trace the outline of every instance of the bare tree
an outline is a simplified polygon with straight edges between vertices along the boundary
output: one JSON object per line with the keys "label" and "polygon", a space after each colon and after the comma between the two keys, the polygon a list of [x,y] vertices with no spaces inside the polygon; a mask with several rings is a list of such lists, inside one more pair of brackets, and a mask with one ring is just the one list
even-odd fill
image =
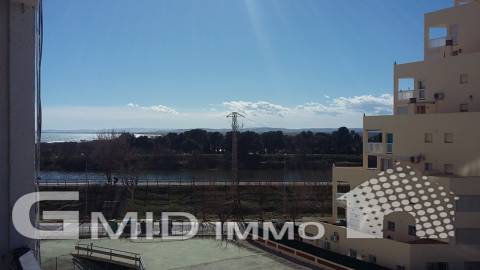
{"label": "bare tree", "polygon": [[113,130],[109,132],[99,133],[97,136],[97,141],[95,141],[96,147],[92,154],[92,158],[99,166],[106,176],[107,182],[111,183],[113,171],[121,167],[125,159],[128,148],[128,144],[122,140],[119,139],[118,133]]}

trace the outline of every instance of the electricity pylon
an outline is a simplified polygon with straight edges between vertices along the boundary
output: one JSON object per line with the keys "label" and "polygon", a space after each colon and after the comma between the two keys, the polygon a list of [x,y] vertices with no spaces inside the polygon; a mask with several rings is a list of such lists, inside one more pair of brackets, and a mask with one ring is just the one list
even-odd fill
{"label": "electricity pylon", "polygon": [[231,125],[232,131],[232,172],[231,187],[233,203],[233,211],[236,215],[240,209],[240,196],[238,186],[239,186],[238,169],[238,132],[240,127],[238,121],[238,117],[243,117],[245,116],[237,112],[233,112],[229,114],[228,113],[227,117],[232,119]]}

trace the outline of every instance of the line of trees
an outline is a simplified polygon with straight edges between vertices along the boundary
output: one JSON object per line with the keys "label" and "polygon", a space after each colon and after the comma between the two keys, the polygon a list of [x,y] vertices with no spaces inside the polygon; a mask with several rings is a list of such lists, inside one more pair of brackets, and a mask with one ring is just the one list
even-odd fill
{"label": "line of trees", "polygon": [[[284,134],[282,131],[274,131],[262,133],[258,133],[250,131],[240,132],[238,136],[238,147],[240,155],[245,154],[276,154],[280,153],[299,154],[360,154],[362,150],[362,140],[359,134],[344,127],[343,127],[331,133],[315,133],[308,131],[304,131],[295,135]],[[231,151],[231,133],[210,132],[200,129],[194,129],[181,133],[169,133],[165,136],[149,137],[145,136],[135,137],[134,135],[126,133],[119,136],[118,140],[125,140],[129,146],[148,153],[154,151],[158,153],[172,152],[177,153],[190,153],[213,154]]]}
{"label": "line of trees", "polygon": [[[181,133],[169,133],[165,135],[152,137],[138,136],[128,133],[119,133],[113,132],[99,135],[97,140],[81,142],[47,143],[42,144],[41,165],[42,170],[56,170],[83,171],[85,165],[89,164],[89,170],[99,170],[107,172],[106,176],[110,180],[112,171],[120,171],[127,172],[154,169],[173,169],[186,168],[181,164],[188,163],[187,168],[192,167],[200,169],[225,168],[230,167],[231,133],[210,132],[200,129],[195,129]],[[238,133],[238,150],[240,165],[252,169],[265,165],[270,160],[276,160],[287,155],[299,156],[303,158],[295,162],[301,163],[316,155],[337,155],[358,157],[362,152],[362,139],[360,135],[352,130],[343,127],[331,133],[316,133],[305,131],[294,135],[276,131],[261,133],[247,131]]]}

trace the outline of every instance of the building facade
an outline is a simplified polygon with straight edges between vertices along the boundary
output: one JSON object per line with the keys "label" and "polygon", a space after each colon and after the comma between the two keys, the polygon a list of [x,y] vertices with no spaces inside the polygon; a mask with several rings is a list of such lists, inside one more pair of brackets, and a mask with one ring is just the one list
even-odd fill
{"label": "building facade", "polygon": [[[314,245],[363,260],[369,261],[391,269],[480,269],[480,30],[480,0],[456,0],[453,7],[425,14],[425,59],[418,62],[394,65],[394,94],[393,115],[363,117],[363,167],[333,167],[333,213],[331,222],[325,224],[326,232],[324,239],[313,241]],[[428,230],[420,225],[417,217],[403,213],[389,214],[383,221],[383,239],[352,239],[347,237],[347,226],[345,216],[345,202],[337,199],[349,190],[341,190],[339,183],[346,184],[352,190],[382,172],[392,168],[399,163],[411,167],[422,176],[439,183],[455,196],[454,208],[455,217],[452,223],[455,232],[444,239],[435,239],[434,234],[421,237],[415,234],[415,230]]]}

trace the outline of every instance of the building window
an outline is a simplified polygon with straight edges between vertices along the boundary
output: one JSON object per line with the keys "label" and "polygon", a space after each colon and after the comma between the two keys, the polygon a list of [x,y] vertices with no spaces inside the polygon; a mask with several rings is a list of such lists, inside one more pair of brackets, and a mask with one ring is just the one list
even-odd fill
{"label": "building window", "polygon": [[408,234],[411,236],[416,236],[416,227],[412,225],[409,225],[408,228]]}
{"label": "building window", "polygon": [[416,114],[425,114],[426,112],[426,107],[423,105],[419,105],[421,106],[417,106],[416,109]]}
{"label": "building window", "polygon": [[447,143],[453,143],[454,139],[453,137],[453,133],[445,133],[444,136],[444,142]]}
{"label": "building window", "polygon": [[469,110],[468,104],[464,103],[466,104],[460,104],[460,112],[468,112]]}
{"label": "building window", "polygon": [[431,133],[425,133],[424,136],[424,142],[427,143],[433,143],[433,134]]}
{"label": "building window", "polygon": [[445,164],[444,167],[444,173],[448,175],[452,175],[454,170],[453,167],[455,167],[451,164]]}
{"label": "building window", "polygon": [[408,107],[406,106],[399,106],[401,107],[397,107],[397,113],[400,115],[408,114]]}
{"label": "building window", "polygon": [[422,90],[425,89],[425,82],[421,80],[419,80],[418,83],[418,89]]}
{"label": "building window", "polygon": [[450,34],[452,42],[452,45],[457,45],[459,44],[459,40],[458,35],[459,37],[459,28],[457,24],[450,26]]}
{"label": "building window", "polygon": [[368,143],[382,143],[382,137],[383,135],[381,131],[368,131]]}
{"label": "building window", "polygon": [[419,89],[418,91],[418,95],[419,99],[424,100],[425,98],[425,90],[423,89]]}
{"label": "building window", "polygon": [[415,82],[415,78],[399,78],[398,81],[398,87],[400,91],[412,91],[414,90]]}
{"label": "building window", "polygon": [[390,153],[389,154],[393,153],[393,149],[394,137],[392,133],[387,133],[386,136],[386,141],[387,145],[386,146],[387,148],[386,153]]}
{"label": "building window", "polygon": [[446,45],[446,41],[448,33],[448,29],[446,27],[442,26],[435,26],[429,28],[429,48],[438,48],[443,47]]}
{"label": "building window", "polygon": [[446,262],[436,262],[432,263],[427,263],[427,265],[426,269],[429,270],[448,270],[448,263]]}
{"label": "building window", "polygon": [[459,80],[460,84],[467,84],[468,82],[468,74],[464,73],[462,74],[460,74],[460,76]]}
{"label": "building window", "polygon": [[392,159],[386,158],[382,158],[381,165],[382,166],[381,169],[382,171],[386,171],[388,169],[392,169],[393,167],[393,163]]}
{"label": "building window", "polygon": [[351,257],[356,258],[357,256],[357,251],[354,249],[349,249],[348,255]]}
{"label": "building window", "polygon": [[377,169],[378,165],[377,167],[377,156],[373,156],[369,155],[368,158],[368,169]]}
{"label": "building window", "polygon": [[388,231],[390,231],[394,232],[395,230],[395,223],[390,221],[387,222],[387,227]]}
{"label": "building window", "polygon": [[433,164],[429,162],[425,162],[424,166],[424,170],[427,172],[431,172],[433,169]]}

